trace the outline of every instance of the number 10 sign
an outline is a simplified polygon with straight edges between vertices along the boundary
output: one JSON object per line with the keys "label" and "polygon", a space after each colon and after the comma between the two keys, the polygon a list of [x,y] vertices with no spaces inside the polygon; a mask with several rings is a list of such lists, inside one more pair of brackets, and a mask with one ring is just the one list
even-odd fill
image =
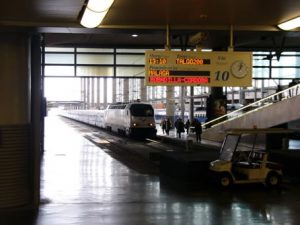
{"label": "number 10 sign", "polygon": [[199,52],[177,51],[146,51],[145,56],[145,85],[162,85],[185,86],[197,85],[221,87],[222,86],[235,86],[244,87],[252,85],[252,52],[235,52],[231,51],[225,52]]}

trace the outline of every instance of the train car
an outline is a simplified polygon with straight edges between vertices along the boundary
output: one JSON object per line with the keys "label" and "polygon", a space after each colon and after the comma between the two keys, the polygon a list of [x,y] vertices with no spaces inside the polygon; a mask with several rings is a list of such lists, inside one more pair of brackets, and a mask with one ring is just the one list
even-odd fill
{"label": "train car", "polygon": [[62,112],[61,111],[61,115],[68,118],[85,123],[90,125],[95,126],[102,128],[104,128],[104,110],[66,110]]}
{"label": "train car", "polygon": [[152,105],[147,103],[134,102],[130,103],[118,103],[109,105],[105,110],[68,110],[64,111],[61,115],[68,118],[88,124],[94,126],[98,127],[114,132],[132,137],[154,138],[156,135],[156,129],[154,117],[154,111]]}
{"label": "train car", "polygon": [[105,111],[104,116],[104,125],[106,129],[115,132],[119,133],[124,134],[131,137],[156,137],[156,131],[154,115],[154,110],[151,104],[146,103],[134,102],[130,102],[128,103],[118,103],[109,105]]}

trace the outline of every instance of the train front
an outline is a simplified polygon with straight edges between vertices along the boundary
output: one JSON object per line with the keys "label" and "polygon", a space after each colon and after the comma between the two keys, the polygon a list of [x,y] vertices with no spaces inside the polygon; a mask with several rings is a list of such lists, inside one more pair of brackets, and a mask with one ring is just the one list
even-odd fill
{"label": "train front", "polygon": [[157,130],[156,131],[154,115],[154,110],[151,104],[141,103],[134,103],[129,105],[130,117],[130,123],[129,132],[130,136],[136,137],[151,138],[155,138]]}

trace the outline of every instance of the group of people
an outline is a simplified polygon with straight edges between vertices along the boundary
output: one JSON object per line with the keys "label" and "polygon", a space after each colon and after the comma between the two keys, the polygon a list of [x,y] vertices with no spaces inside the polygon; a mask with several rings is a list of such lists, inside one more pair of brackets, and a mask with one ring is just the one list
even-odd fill
{"label": "group of people", "polygon": [[169,132],[172,126],[171,127],[171,122],[169,118],[165,119],[162,120],[160,125],[161,125],[163,133],[163,134],[167,133],[165,134],[169,135]]}
{"label": "group of people", "polygon": [[[196,119],[195,118],[192,122],[192,124],[189,119],[184,123],[184,122],[181,118],[177,118],[174,124],[174,125],[176,129],[177,136],[180,138],[181,138],[181,133],[183,133],[185,132],[185,130],[188,135],[190,131],[190,127],[193,126],[196,137],[196,142],[201,142],[201,137],[202,129],[201,122],[200,122]],[[164,135],[165,133],[169,136],[169,132],[172,126],[171,122],[169,118],[165,119],[163,119],[160,124],[163,132]]]}

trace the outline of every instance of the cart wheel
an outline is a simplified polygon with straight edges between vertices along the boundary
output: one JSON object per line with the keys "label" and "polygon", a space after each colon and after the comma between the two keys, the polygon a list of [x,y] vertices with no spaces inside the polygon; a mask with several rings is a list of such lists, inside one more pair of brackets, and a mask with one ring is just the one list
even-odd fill
{"label": "cart wheel", "polygon": [[267,177],[265,182],[268,187],[275,187],[280,185],[281,181],[281,176],[278,174],[274,172],[270,172]]}
{"label": "cart wheel", "polygon": [[223,173],[219,175],[218,181],[220,186],[226,188],[230,187],[232,185],[233,181],[231,176],[229,176],[231,175],[227,173]]}

